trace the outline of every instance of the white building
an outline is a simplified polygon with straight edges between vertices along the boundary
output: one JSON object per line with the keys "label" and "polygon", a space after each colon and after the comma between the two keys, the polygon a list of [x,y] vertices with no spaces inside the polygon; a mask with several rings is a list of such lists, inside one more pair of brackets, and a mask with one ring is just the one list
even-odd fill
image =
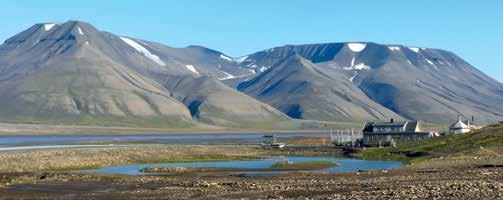
{"label": "white building", "polygon": [[[456,122],[449,127],[449,133],[452,134],[461,134],[469,132],[473,129],[472,128],[470,125],[468,125],[461,121],[461,119],[459,115],[458,118],[457,122]],[[469,121],[468,122],[469,124]]]}

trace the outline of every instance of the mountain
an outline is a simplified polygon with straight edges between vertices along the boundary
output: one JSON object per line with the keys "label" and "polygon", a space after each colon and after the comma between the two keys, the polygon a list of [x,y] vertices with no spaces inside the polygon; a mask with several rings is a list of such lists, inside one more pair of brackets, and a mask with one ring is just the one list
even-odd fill
{"label": "mountain", "polygon": [[[182,127],[193,127],[201,122],[226,126],[238,126],[270,125],[277,121],[290,120],[286,116],[271,107],[220,83],[217,79],[222,79],[252,72],[245,68],[241,68],[224,54],[204,47],[192,46],[184,48],[174,48],[151,42],[100,31],[89,24],[77,21],[71,21],[61,24],[49,23],[37,24],[7,40],[0,47],[0,120],[4,121],[79,124],[141,126]],[[167,84],[176,82],[176,86]],[[201,103],[195,108],[195,102]]]}
{"label": "mountain", "polygon": [[204,76],[194,79],[191,77],[184,76],[180,77],[171,77],[165,80],[169,81],[163,83],[164,86],[174,92],[174,96],[186,105],[189,109],[193,117],[204,123],[221,125],[230,127],[239,126],[248,126],[271,127],[280,122],[288,120],[288,117],[274,108],[233,89],[212,77]]}
{"label": "mountain", "polygon": [[475,123],[485,124],[503,120],[503,85],[487,76],[453,53],[438,49],[376,44],[368,42],[332,43],[280,46],[234,59],[224,53],[200,46],[176,48],[149,41],[132,38],[98,30],[88,23],[77,21],[70,21],[62,24],[51,23],[37,24],[5,41],[0,47],[0,121],[18,122],[164,127],[192,127],[207,124],[230,127],[249,127],[272,128],[295,121],[294,126],[305,123],[290,119],[359,122],[368,120],[379,121],[391,118],[420,120],[432,123],[444,124],[453,122],[459,114],[467,118],[475,117]]}
{"label": "mountain", "polygon": [[237,89],[254,97],[275,107],[281,111],[294,118],[303,119],[312,119],[329,121],[353,121],[376,120],[386,120],[390,118],[400,118],[400,116],[376,103],[369,98],[347,79],[342,77],[342,74],[330,74],[299,55],[295,53],[288,56],[267,70],[250,80],[240,83]]}
{"label": "mountain", "polygon": [[[351,43],[330,43],[324,44],[290,45],[273,48],[236,59],[241,67],[265,72],[243,78],[249,80],[239,83],[238,89],[273,106],[295,118],[332,120],[349,119],[358,119],[353,116],[341,114],[344,112],[327,111],[331,116],[319,111],[334,108],[352,108],[346,104],[358,99],[355,107],[365,108],[361,102],[382,112],[384,107],[395,113],[408,119],[421,120],[432,123],[448,123],[454,121],[459,114],[467,118],[474,116],[477,123],[485,124],[503,120],[503,85],[484,74],[453,53],[439,49],[410,47],[399,45],[384,45],[373,43],[353,42]],[[356,99],[352,96],[345,101],[328,94],[333,93],[343,86],[348,93],[365,95],[380,106],[373,105],[359,95]],[[385,113],[377,118],[389,116]],[[316,88],[321,91],[311,92],[304,91],[315,91]],[[295,93],[305,98],[296,97]],[[294,61],[290,57],[296,55]],[[283,103],[281,99],[289,99]],[[360,115],[365,119],[370,117]]]}

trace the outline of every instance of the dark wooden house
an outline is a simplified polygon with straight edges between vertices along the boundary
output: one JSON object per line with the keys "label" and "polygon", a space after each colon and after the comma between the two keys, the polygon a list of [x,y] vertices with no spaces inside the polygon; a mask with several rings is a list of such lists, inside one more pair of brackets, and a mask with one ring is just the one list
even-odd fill
{"label": "dark wooden house", "polygon": [[363,146],[393,146],[397,144],[428,139],[431,133],[423,130],[419,121],[414,121],[396,122],[392,119],[388,122],[366,122],[363,129]]}

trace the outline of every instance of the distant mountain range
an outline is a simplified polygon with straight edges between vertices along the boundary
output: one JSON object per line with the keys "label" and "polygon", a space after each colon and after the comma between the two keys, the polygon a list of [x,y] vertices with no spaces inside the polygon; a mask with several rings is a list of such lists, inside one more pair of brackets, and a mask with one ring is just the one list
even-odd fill
{"label": "distant mountain range", "polygon": [[503,85],[487,76],[454,54],[443,50],[370,43],[340,43],[296,45],[277,47],[235,59],[223,53],[200,46],[191,46],[184,48],[173,48],[161,44],[100,31],[89,24],[77,21],[70,21],[62,24],[47,23],[35,25],[5,41],[0,47],[0,121],[15,122],[174,127],[192,127],[203,124],[231,127],[249,127],[274,128],[289,123],[294,119],[357,122],[368,120],[407,119],[420,120],[432,123],[447,123],[456,119],[457,115],[474,116],[477,122],[483,124],[503,120]]}

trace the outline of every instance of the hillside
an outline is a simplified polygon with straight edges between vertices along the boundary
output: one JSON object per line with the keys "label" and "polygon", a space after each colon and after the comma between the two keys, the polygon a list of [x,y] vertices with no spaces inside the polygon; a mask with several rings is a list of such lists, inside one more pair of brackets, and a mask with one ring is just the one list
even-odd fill
{"label": "hillside", "polygon": [[243,82],[237,86],[238,90],[242,91],[272,106],[285,113],[291,117],[299,119],[309,119],[331,121],[354,121],[377,120],[386,120],[390,118],[401,118],[400,116],[376,103],[370,99],[353,85],[350,81],[340,76],[329,76],[309,61],[297,54],[293,54],[249,81]]}
{"label": "hillside", "polygon": [[[237,76],[244,71],[228,65],[236,65],[229,61],[226,56],[219,52],[202,47],[173,48],[152,42],[116,35],[98,30],[89,24],[77,21],[71,21],[61,24],[37,24],[5,41],[0,47],[0,116],[2,122],[17,122],[88,125],[186,128],[198,126],[201,122],[219,126],[246,127],[258,126],[272,128],[275,122],[290,120],[275,109],[220,83],[217,79],[228,76],[232,73]],[[188,90],[199,96],[191,96],[192,101],[200,100],[204,109],[209,110],[211,115],[220,117],[205,117],[209,114],[201,110],[196,117],[189,107],[193,104],[188,99],[180,98]],[[207,80],[205,85],[193,85],[199,80]],[[178,77],[184,77],[184,82],[177,82]],[[224,68],[234,70],[223,73]],[[207,79],[201,78],[208,76],[216,77]],[[210,93],[213,91],[223,91],[219,93]]]}
{"label": "hillside", "polygon": [[[503,85],[481,72],[453,53],[438,49],[414,47],[399,45],[386,45],[367,42],[350,42],[346,43],[337,43],[294,45],[281,46],[254,53],[239,59],[241,67],[252,69],[258,72],[264,71],[272,76],[282,76],[286,74],[279,74],[280,70],[269,69],[278,67],[285,68],[280,64],[292,54],[296,54],[310,62],[318,71],[322,71],[326,79],[345,80],[355,86],[350,88],[352,93],[363,93],[376,103],[407,119],[420,120],[431,123],[439,123],[448,124],[455,120],[458,114],[468,118],[474,116],[478,124],[488,124],[503,120],[503,89]],[[245,81],[241,83],[257,89],[242,91],[256,97],[256,90],[265,90],[267,85],[250,86],[252,81]],[[325,99],[325,95],[320,93],[308,98],[317,99]],[[260,72],[248,78],[250,80],[262,76]],[[335,120],[344,116],[337,114],[330,119]],[[317,110],[323,110],[326,105],[321,103]],[[299,82],[311,83],[311,80],[299,79]],[[302,104],[298,101],[291,101],[290,104]],[[285,95],[275,97],[281,99],[287,99]],[[274,106],[269,100],[263,101]],[[231,86],[236,84],[232,82],[227,83]],[[303,119],[308,119],[312,116],[307,116]],[[339,88],[341,83],[334,86]],[[282,94],[289,94],[284,90]]]}
{"label": "hillside", "polygon": [[401,160],[410,163],[418,164],[424,166],[428,165],[433,166],[437,165],[442,166],[470,165],[499,164],[503,164],[503,157],[501,156],[503,152],[502,143],[503,145],[503,124],[496,124],[465,134],[450,136],[443,136],[420,142],[416,144],[405,144],[392,148],[370,148],[362,151],[356,154],[357,157],[371,159],[388,159]]}

